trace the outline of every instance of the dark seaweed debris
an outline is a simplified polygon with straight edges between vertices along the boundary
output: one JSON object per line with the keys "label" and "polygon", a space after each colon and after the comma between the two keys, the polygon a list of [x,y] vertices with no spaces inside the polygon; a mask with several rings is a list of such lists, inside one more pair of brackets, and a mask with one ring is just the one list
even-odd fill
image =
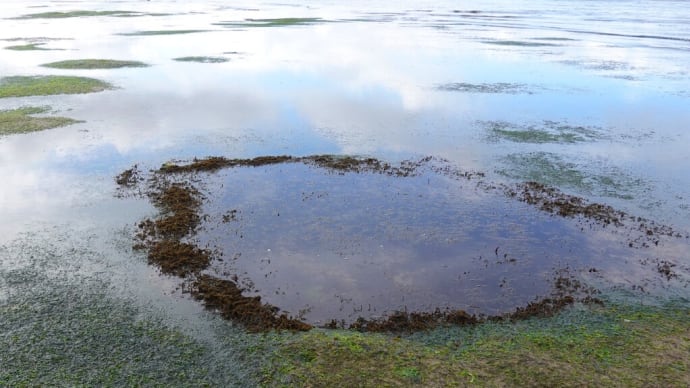
{"label": "dark seaweed debris", "polygon": [[580,197],[565,194],[556,188],[547,186],[537,182],[525,182],[512,186],[504,186],[504,191],[508,196],[538,207],[542,211],[563,217],[571,218],[580,216],[594,221],[604,226],[612,225],[616,227],[626,227],[632,232],[636,234],[636,238],[632,238],[627,242],[630,248],[647,248],[652,245],[658,245],[660,236],[680,238],[684,236],[668,225],[658,225],[653,221],[633,216],[622,211],[616,210],[610,206],[597,203],[591,203]]}
{"label": "dark seaweed debris", "polygon": [[255,167],[273,164],[277,164],[289,162],[298,159],[288,156],[263,156],[250,159],[229,159],[222,157],[210,157],[202,159],[194,159],[191,163],[182,165],[171,163],[164,164],[158,171],[162,173],[180,173],[205,171],[212,172],[223,168],[240,167]]}
{"label": "dark seaweed debris", "polygon": [[579,215],[593,219],[604,224],[612,224],[616,226],[622,226],[621,219],[626,216],[624,212],[618,211],[609,206],[595,203],[588,203],[582,198],[565,194],[554,188],[535,182],[527,182],[518,184],[517,191],[509,191],[510,197],[517,197],[521,201],[537,206],[543,211],[565,217],[571,217]]}
{"label": "dark seaweed debris", "polygon": [[[365,332],[408,332],[429,330],[440,325],[448,324],[459,325],[473,325],[480,322],[477,317],[462,310],[446,311],[443,312],[437,309],[433,312],[414,312],[398,311],[387,317],[382,319],[367,320],[361,317],[349,326],[350,329]],[[336,322],[332,321],[327,327],[337,326]]]}
{"label": "dark seaweed debris", "polygon": [[674,267],[676,267],[676,264],[669,262],[665,260],[658,260],[657,263],[657,271],[662,275],[668,280],[678,277],[678,276],[673,270]]}
{"label": "dark seaweed debris", "polygon": [[117,184],[121,186],[128,187],[132,187],[142,180],[138,166],[135,164],[132,168],[128,169],[117,175],[115,179]]}
{"label": "dark seaweed debris", "polygon": [[248,297],[242,295],[243,290],[232,281],[220,279],[207,275],[201,275],[193,282],[191,294],[198,300],[202,300],[206,308],[218,311],[223,318],[242,324],[248,331],[259,332],[269,329],[305,331],[311,329],[311,325],[289,317],[285,314],[278,315],[279,308],[266,304],[262,304],[260,296]]}
{"label": "dark seaweed debris", "polygon": [[353,172],[359,173],[364,172],[374,172],[397,176],[410,176],[422,165],[431,161],[431,157],[424,158],[417,161],[406,161],[395,167],[374,158],[361,158],[350,156],[324,155],[316,155],[301,157],[283,156],[262,156],[249,159],[230,159],[222,157],[210,157],[202,159],[193,159],[191,163],[186,164],[166,163],[157,171],[166,174],[201,172],[213,172],[223,168],[246,167],[255,167],[285,163],[301,163],[340,173]]}
{"label": "dark seaweed debris", "polygon": [[[433,312],[414,312],[398,311],[385,318],[368,320],[361,317],[349,326],[349,329],[365,332],[412,332],[429,330],[440,326],[449,325],[465,326],[481,324],[485,322],[514,321],[529,319],[535,317],[550,317],[579,301],[584,304],[595,304],[604,305],[601,300],[588,296],[579,300],[571,295],[559,296],[561,297],[545,298],[530,303],[524,307],[519,307],[511,313],[489,317],[471,315],[463,310],[456,310],[442,311],[438,309]],[[344,324],[334,320],[326,324],[325,328],[345,328]]]}

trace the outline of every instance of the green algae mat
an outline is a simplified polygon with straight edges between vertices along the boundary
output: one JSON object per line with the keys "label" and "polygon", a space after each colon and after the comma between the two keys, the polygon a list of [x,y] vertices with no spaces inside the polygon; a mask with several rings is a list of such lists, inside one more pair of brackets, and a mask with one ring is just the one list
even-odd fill
{"label": "green algae mat", "polygon": [[32,115],[50,113],[50,107],[23,107],[18,109],[8,110],[0,110],[0,136],[4,135],[24,133],[39,131],[54,128],[65,126],[80,122],[69,118],[52,116],[36,117]]}
{"label": "green algae mat", "polygon": [[81,17],[94,17],[99,16],[122,17],[156,16],[165,16],[168,14],[156,13],[147,13],[131,11],[112,10],[104,11],[80,10],[76,10],[70,11],[63,12],[55,11],[36,13],[28,14],[13,18],[16,19],[59,19]]}
{"label": "green algae mat", "polygon": [[70,76],[17,76],[0,78],[0,98],[50,95],[69,94],[80,94],[98,92],[113,88],[109,83],[94,78]]}
{"label": "green algae mat", "polygon": [[221,57],[198,56],[188,56],[184,57],[173,58],[175,61],[182,62],[187,62],[208,63],[221,63],[228,62],[229,59]]}
{"label": "green algae mat", "polygon": [[45,67],[61,69],[106,69],[147,67],[150,65],[139,61],[104,59],[78,59],[76,60],[67,60],[43,64],[42,66]]}

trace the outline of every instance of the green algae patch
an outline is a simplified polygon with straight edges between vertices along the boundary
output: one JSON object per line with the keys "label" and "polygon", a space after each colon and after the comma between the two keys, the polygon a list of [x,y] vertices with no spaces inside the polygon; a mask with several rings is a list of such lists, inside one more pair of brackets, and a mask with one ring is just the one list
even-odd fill
{"label": "green algae patch", "polygon": [[132,11],[121,11],[117,10],[103,11],[79,10],[74,11],[60,12],[56,11],[27,14],[14,18],[15,19],[59,19],[81,17],[109,16],[114,17],[126,17],[149,16],[165,16],[166,14],[145,13]]}
{"label": "green algae patch", "polygon": [[33,132],[65,126],[81,122],[79,121],[64,117],[46,116],[48,117],[36,117],[32,115],[47,113],[50,111],[50,107],[22,107],[22,108],[10,110],[0,110],[0,136],[5,135]]}
{"label": "green algae patch", "polygon": [[690,335],[687,324],[690,312],[685,305],[657,307],[611,305],[607,307],[578,305],[547,319],[532,319],[515,323],[491,322],[476,326],[443,328],[407,336],[316,330],[287,339],[271,360],[272,364],[264,370],[263,381],[266,386],[462,386],[470,384],[481,386],[654,386],[684,387],[690,384],[690,359],[686,356],[690,350]]}
{"label": "green algae patch", "polygon": [[175,61],[184,62],[210,63],[221,63],[228,62],[229,59],[222,57],[199,56],[188,56],[184,57],[173,58]]}
{"label": "green algae patch", "polygon": [[540,125],[521,126],[499,121],[494,121],[490,122],[480,123],[487,128],[489,141],[505,140],[518,143],[530,143],[534,144],[553,143],[576,143],[597,140],[605,138],[600,134],[604,131],[600,128],[576,126],[550,121],[546,121]]}
{"label": "green algae patch", "polygon": [[526,47],[549,47],[560,46],[559,44],[539,42],[529,41],[515,41],[493,40],[486,40],[481,43],[503,46]]}
{"label": "green algae patch", "polygon": [[271,18],[267,19],[245,19],[244,21],[236,22],[225,22],[213,23],[216,25],[230,27],[280,27],[291,26],[310,25],[327,22],[326,20],[319,18]]}
{"label": "green algae patch", "polygon": [[139,31],[124,33],[120,33],[117,35],[128,36],[150,36],[169,35],[186,34],[206,32],[210,30],[142,30],[144,31]]}
{"label": "green algae patch", "polygon": [[18,45],[14,45],[5,47],[5,49],[9,50],[20,51],[36,51],[40,50],[44,51],[51,50],[59,50],[57,49],[51,49],[43,47],[42,46],[46,44],[44,43],[28,43],[30,44]]}
{"label": "green algae patch", "polygon": [[103,59],[81,59],[77,60],[68,60],[48,63],[40,66],[61,69],[105,69],[128,68],[148,67],[148,64],[138,61],[104,59]]}
{"label": "green algae patch", "polygon": [[106,82],[92,78],[71,76],[14,76],[0,79],[0,98],[33,96],[67,94],[80,94],[98,92],[113,88],[112,85]]}

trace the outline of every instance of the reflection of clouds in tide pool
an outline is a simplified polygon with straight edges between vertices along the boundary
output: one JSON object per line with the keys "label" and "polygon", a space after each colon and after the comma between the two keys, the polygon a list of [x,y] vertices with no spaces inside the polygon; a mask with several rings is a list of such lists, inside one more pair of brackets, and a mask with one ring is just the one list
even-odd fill
{"label": "reflection of clouds in tide pool", "polygon": [[[544,214],[527,205],[476,189],[474,185],[428,172],[416,177],[398,178],[372,173],[340,175],[297,164],[233,169],[210,176],[203,186],[209,202],[203,212],[208,215],[198,236],[201,246],[221,249],[223,261],[212,264],[211,272],[227,277],[236,274],[253,295],[262,295],[262,300],[295,314],[304,310],[307,320],[324,322],[332,318],[350,320],[360,315],[371,317],[384,315],[395,310],[423,311],[449,307],[490,314],[504,312],[552,292],[554,271],[568,267],[574,276],[592,266],[600,266],[600,257],[634,257],[635,252],[627,246],[626,236],[614,231],[609,240],[587,238],[600,226]],[[237,219],[223,222],[220,216],[237,209]]]}

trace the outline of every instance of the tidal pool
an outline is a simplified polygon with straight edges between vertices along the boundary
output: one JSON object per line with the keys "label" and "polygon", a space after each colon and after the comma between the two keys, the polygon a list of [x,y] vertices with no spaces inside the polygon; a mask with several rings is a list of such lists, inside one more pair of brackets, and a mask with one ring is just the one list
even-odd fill
{"label": "tidal pool", "polygon": [[[457,311],[482,316],[501,316],[542,298],[574,297],[584,299],[602,292],[582,282],[583,278],[605,290],[632,286],[657,294],[668,293],[669,288],[689,283],[682,257],[690,246],[690,236],[665,225],[562,193],[558,189],[533,182],[511,185],[488,182],[483,173],[462,171],[444,161],[429,157],[396,165],[370,158],[318,155],[301,157],[265,156],[252,159],[207,158],[181,164],[167,163],[148,177],[134,167],[118,176],[122,196],[145,192],[162,214],[139,225],[150,263],[159,266],[162,272],[191,280],[190,292],[214,309],[225,310],[205,297],[209,291],[201,282],[225,282],[231,295],[256,296],[279,313],[316,325],[349,325],[358,320],[384,320],[399,312],[431,313],[435,311]],[[234,310],[223,314],[229,318],[242,320]],[[214,295],[222,294],[221,288],[215,288]],[[227,303],[242,305],[241,300]]]}

